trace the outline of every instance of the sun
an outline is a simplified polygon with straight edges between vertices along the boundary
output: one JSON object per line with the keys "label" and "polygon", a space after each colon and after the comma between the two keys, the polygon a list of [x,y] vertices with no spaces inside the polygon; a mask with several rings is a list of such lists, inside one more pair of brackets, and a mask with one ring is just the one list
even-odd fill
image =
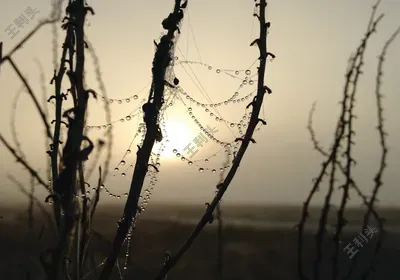
{"label": "sun", "polygon": [[[175,149],[183,154],[186,146],[192,142],[193,138],[193,133],[189,126],[182,121],[175,119],[168,119],[165,124],[165,128],[167,136],[162,142],[165,146],[164,151],[161,153],[162,157],[169,159],[176,157],[175,153],[172,151]],[[161,144],[157,143],[155,147],[154,151],[157,151]],[[165,141],[168,140],[168,142]]]}

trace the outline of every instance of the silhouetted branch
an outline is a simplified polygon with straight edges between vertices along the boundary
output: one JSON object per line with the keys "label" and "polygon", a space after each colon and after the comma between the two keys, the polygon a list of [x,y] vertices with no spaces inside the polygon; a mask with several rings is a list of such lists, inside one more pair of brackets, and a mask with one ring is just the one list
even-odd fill
{"label": "silhouetted branch", "polygon": [[[321,171],[318,176],[314,179],[314,184],[304,204],[301,219],[298,225],[298,274],[301,280],[310,279],[304,274],[302,261],[303,251],[303,233],[306,220],[309,214],[308,209],[313,196],[317,192],[324,177],[327,173],[327,167],[331,164],[331,168],[328,193],[325,198],[325,202],[322,211],[316,238],[317,244],[317,254],[314,269],[314,280],[320,279],[319,271],[322,258],[322,244],[326,228],[327,219],[330,207],[330,202],[334,188],[336,164],[338,165],[345,176],[346,181],[343,187],[343,194],[338,214],[338,222],[334,236],[335,246],[335,253],[333,259],[333,279],[336,279],[338,275],[338,263],[339,241],[343,227],[346,223],[344,216],[344,212],[348,197],[350,187],[354,185],[351,172],[352,166],[355,162],[351,154],[351,147],[354,143],[352,139],[355,133],[352,128],[354,116],[353,111],[358,80],[359,76],[362,74],[363,58],[368,39],[375,31],[376,26],[381,19],[383,15],[379,16],[376,20],[374,17],[376,12],[377,5],[374,5],[367,32],[353,57],[349,60],[349,67],[346,76],[341,112],[335,134],[335,140],[329,154],[320,147],[311,126],[311,118],[315,108],[315,103],[311,111],[308,128],[310,132],[312,141],[316,150],[328,158],[323,162]],[[343,167],[338,160],[337,154],[341,147],[344,136],[347,140],[344,155],[346,159],[346,165]]]}
{"label": "silhouetted branch", "polygon": [[36,170],[31,167],[28,163],[27,161],[17,154],[17,153],[5,139],[2,135],[1,133],[0,136],[0,140],[11,153],[21,165],[25,167],[28,171],[39,183],[39,184],[43,186],[48,190],[48,187],[46,183],[45,182],[36,171]]}
{"label": "silhouetted branch", "polygon": [[108,280],[127,234],[137,213],[139,198],[148,169],[148,164],[151,153],[159,131],[158,119],[160,110],[164,101],[165,74],[173,58],[170,53],[175,43],[175,31],[179,31],[179,26],[185,13],[181,7],[181,0],[175,0],[174,11],[161,23],[167,32],[161,39],[155,54],[152,71],[153,77],[152,85],[148,100],[142,107],[144,114],[144,121],[146,125],[146,134],[142,146],[137,153],[137,157],[129,193],[122,217],[119,222],[117,232],[113,244],[113,248],[108,256],[99,279],[100,280]]}
{"label": "silhouetted branch", "polygon": [[204,214],[189,237],[175,255],[171,256],[165,263],[163,267],[155,279],[158,280],[162,280],[172,267],[174,267],[178,261],[189,248],[205,226],[205,225],[213,220],[213,212],[223,196],[236,173],[242,159],[249,145],[249,143],[255,141],[252,138],[253,134],[258,123],[259,115],[265,92],[265,87],[264,83],[267,53],[267,47],[266,40],[268,28],[270,27],[270,23],[265,21],[266,0],[260,0],[260,3],[255,3],[259,8],[259,18],[260,28],[259,39],[260,63],[258,73],[258,81],[257,96],[253,104],[253,109],[248,127],[247,128],[244,138],[241,139],[241,145],[237,154],[233,161],[232,166],[227,175],[223,183],[219,184],[219,188],[217,193],[207,208]]}

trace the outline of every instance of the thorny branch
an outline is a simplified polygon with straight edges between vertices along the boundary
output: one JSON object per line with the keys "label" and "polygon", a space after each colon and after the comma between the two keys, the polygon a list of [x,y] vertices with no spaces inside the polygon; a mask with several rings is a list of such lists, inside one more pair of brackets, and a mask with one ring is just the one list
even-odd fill
{"label": "thorny branch", "polygon": [[160,130],[157,122],[159,117],[159,112],[163,104],[164,98],[165,74],[168,67],[173,59],[170,54],[175,43],[175,31],[179,31],[179,25],[182,21],[187,3],[187,1],[181,5],[181,0],[175,0],[174,11],[161,23],[167,32],[161,39],[158,45],[153,62],[153,66],[152,70],[153,78],[151,89],[149,96],[148,102],[143,105],[144,117],[144,121],[146,125],[146,134],[142,145],[137,152],[137,157],[129,193],[122,217],[119,223],[116,235],[114,239],[112,249],[108,256],[105,264],[100,276],[99,280],[107,280],[111,277],[112,270],[117,259],[123,243],[137,213],[139,198],[147,171],[149,159],[156,139],[161,140],[159,136]]}
{"label": "thorny branch", "polygon": [[[382,229],[382,220],[373,208],[369,207],[370,203],[366,197],[357,186],[355,181],[352,177],[352,166],[357,163],[352,156],[352,151],[351,147],[354,143],[353,119],[356,117],[353,111],[355,104],[355,98],[359,78],[362,73],[363,60],[368,40],[375,31],[376,33],[376,26],[384,15],[374,18],[380,1],[373,7],[367,31],[355,54],[350,58],[348,72],[347,70],[341,112],[335,134],[335,140],[329,153],[324,150],[319,144],[312,128],[312,116],[315,110],[315,103],[310,112],[308,128],[310,133],[312,142],[316,150],[327,158],[322,165],[322,169],[320,173],[314,180],[314,184],[304,204],[301,219],[298,225],[298,274],[301,280],[309,279],[304,273],[302,260],[303,254],[303,233],[306,220],[309,214],[308,209],[309,205],[314,194],[318,190],[329,165],[331,166],[329,186],[322,211],[316,238],[317,246],[316,259],[314,265],[314,275],[313,279],[317,280],[320,276],[320,270],[322,258],[322,245],[326,231],[327,218],[329,213],[331,197],[334,189],[336,165],[345,177],[345,182],[342,187],[343,193],[337,216],[336,232],[334,234],[334,238],[335,250],[333,258],[333,270],[332,279],[337,279],[339,275],[339,269],[338,264],[340,239],[343,228],[347,222],[344,217],[345,208],[349,197],[349,191],[352,187],[362,199],[364,204],[366,204]],[[342,146],[342,140],[345,145],[345,150],[342,156],[346,161],[344,167],[338,159],[338,154]]]}
{"label": "thorny branch", "polygon": [[[259,21],[260,25],[260,29],[259,38],[255,40],[260,52],[258,74],[258,84],[257,95],[252,103],[253,109],[248,127],[244,136],[245,137],[239,139],[242,143],[233,161],[232,166],[223,182],[219,186],[218,191],[211,203],[209,203],[207,209],[197,225],[191,234],[176,254],[172,256],[167,260],[155,279],[160,280],[167,274],[189,248],[205,226],[213,220],[213,213],[235,175],[242,159],[248,147],[250,142],[254,143],[255,141],[252,137],[256,127],[260,120],[259,115],[265,93],[272,93],[271,89],[264,85],[266,61],[268,55],[267,50],[267,34],[270,27],[270,22],[266,22],[265,15],[266,7],[267,5],[266,0],[260,0],[260,2],[255,4],[259,9],[259,15],[255,14]],[[253,42],[252,45],[256,43]]]}

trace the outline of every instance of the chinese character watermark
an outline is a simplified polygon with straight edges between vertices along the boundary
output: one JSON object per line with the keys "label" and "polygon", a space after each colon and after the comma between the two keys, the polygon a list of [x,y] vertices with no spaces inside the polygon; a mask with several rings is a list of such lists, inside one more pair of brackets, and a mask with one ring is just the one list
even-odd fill
{"label": "chinese character watermark", "polygon": [[[192,142],[189,143],[184,149],[185,152],[190,155],[187,157],[191,158],[199,151],[197,148],[195,151],[196,146],[198,147],[196,148],[203,147],[203,143],[207,143],[208,141],[207,137],[201,132],[200,131],[199,135],[193,138]],[[211,129],[207,124],[206,130],[209,134],[213,135],[215,133],[219,131],[215,128]],[[195,144],[192,146],[190,145]]]}
{"label": "chinese character watermark", "polygon": [[10,24],[3,30],[9,35],[10,39],[12,39],[16,37],[20,31],[19,29],[23,28],[32,21],[35,17],[35,15],[39,13],[39,10],[31,8],[29,5],[24,11],[24,13],[22,13],[12,21],[14,22]]}
{"label": "chinese character watermark", "polygon": [[358,236],[353,239],[353,244],[356,246],[352,246],[352,242],[346,245],[348,246],[344,247],[343,251],[346,251],[349,256],[351,260],[359,251],[360,250],[356,248],[361,248],[373,237],[374,233],[378,233],[378,230],[372,227],[368,226],[364,229],[364,235],[362,232],[358,234]]}

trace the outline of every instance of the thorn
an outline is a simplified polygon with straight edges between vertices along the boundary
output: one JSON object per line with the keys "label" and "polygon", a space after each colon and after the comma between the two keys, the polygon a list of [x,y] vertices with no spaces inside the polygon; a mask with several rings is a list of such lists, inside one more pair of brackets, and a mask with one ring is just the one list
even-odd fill
{"label": "thorn", "polygon": [[247,110],[249,107],[254,105],[254,101],[250,102],[246,107]]}
{"label": "thorn", "polygon": [[255,44],[259,44],[259,39],[255,39],[250,45],[250,46],[254,46]]}
{"label": "thorn", "polygon": [[148,164],[148,166],[152,166],[158,173],[159,171],[159,169],[153,164]]}
{"label": "thorn", "polygon": [[272,92],[272,91],[268,86],[264,86],[264,93],[267,92],[269,93],[267,94],[271,94]]}
{"label": "thorn", "polygon": [[260,122],[264,125],[267,125],[266,121],[262,119],[261,120],[259,117],[258,122]]}

